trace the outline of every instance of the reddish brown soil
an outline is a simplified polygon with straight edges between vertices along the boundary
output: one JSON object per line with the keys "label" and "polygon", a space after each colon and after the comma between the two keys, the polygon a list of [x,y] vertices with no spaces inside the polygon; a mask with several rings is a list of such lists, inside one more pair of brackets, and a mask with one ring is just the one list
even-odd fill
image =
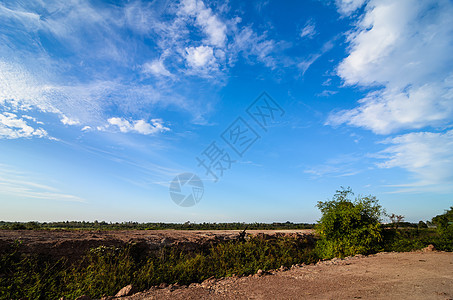
{"label": "reddish brown soil", "polygon": [[[152,250],[157,249],[163,246],[174,245],[178,245],[183,246],[187,249],[197,249],[203,246],[222,241],[236,239],[241,231],[237,230],[192,231],[176,230],[121,230],[103,231],[81,230],[0,230],[0,253],[13,242],[17,241],[21,241],[21,251],[25,253],[46,254],[56,258],[64,256],[71,259],[75,259],[83,255],[91,248],[101,246],[120,246],[129,243],[143,243],[148,249]],[[310,234],[314,230],[247,230],[247,234],[287,235]]]}
{"label": "reddish brown soil", "polygon": [[163,288],[154,288],[122,299],[136,300],[143,299],[453,299],[453,253],[435,252],[420,252],[403,253],[382,253],[366,257],[354,257],[341,260],[337,259],[321,262],[317,264],[293,268],[287,271],[275,271],[270,274],[260,276],[256,275],[239,278],[226,278],[218,280],[212,279],[199,284],[193,284],[188,287],[174,285]]}

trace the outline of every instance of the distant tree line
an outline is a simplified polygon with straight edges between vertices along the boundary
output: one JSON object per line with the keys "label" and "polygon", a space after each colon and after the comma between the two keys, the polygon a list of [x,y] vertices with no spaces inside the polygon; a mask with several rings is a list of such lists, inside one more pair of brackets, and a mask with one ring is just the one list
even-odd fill
{"label": "distant tree line", "polygon": [[10,222],[0,221],[0,229],[19,230],[34,230],[57,229],[84,230],[245,230],[271,230],[294,229],[310,229],[314,228],[314,224],[285,222],[286,223],[273,222],[275,223],[243,223],[239,222],[229,223],[193,223],[189,222],[181,223],[162,223],[164,222],[154,223],[124,222],[114,222],[96,221],[92,222],[80,221],[45,222]]}

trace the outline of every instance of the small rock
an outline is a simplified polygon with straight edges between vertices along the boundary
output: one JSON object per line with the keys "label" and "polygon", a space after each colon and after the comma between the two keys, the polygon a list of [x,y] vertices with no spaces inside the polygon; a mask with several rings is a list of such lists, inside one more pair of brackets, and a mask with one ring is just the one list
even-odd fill
{"label": "small rock", "polygon": [[159,289],[160,287],[162,289],[167,287],[168,286],[167,283],[162,283],[159,285]]}
{"label": "small rock", "polygon": [[162,243],[165,247],[166,246],[171,244],[171,241],[169,239],[165,238],[164,237],[161,241],[161,245]]}
{"label": "small rock", "polygon": [[177,283],[174,284],[170,284],[169,287],[170,291],[173,291],[182,287]]}
{"label": "small rock", "polygon": [[434,245],[431,244],[429,245],[425,248],[422,250],[425,252],[431,252],[436,250]]}
{"label": "small rock", "polygon": [[121,289],[115,296],[116,297],[130,296],[131,295],[137,292],[136,288],[131,284],[129,284]]}
{"label": "small rock", "polygon": [[288,269],[286,267],[282,265],[279,269],[281,271],[285,271]]}
{"label": "small rock", "polygon": [[259,269],[256,274],[256,275],[260,276],[264,275],[264,271],[260,269]]}
{"label": "small rock", "polygon": [[211,277],[205,280],[201,283],[201,286],[205,287],[209,287],[213,286],[216,281],[217,281],[215,277],[213,276],[211,276]]}
{"label": "small rock", "polygon": [[91,297],[87,296],[88,295],[83,295],[79,297],[74,300],[92,300]]}

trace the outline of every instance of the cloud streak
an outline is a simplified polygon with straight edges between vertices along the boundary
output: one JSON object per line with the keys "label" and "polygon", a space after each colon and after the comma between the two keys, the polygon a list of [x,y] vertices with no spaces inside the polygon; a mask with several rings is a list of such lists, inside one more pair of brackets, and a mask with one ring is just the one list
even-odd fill
{"label": "cloud streak", "polygon": [[[333,114],[328,119],[327,124],[334,125],[346,124],[368,129],[378,134],[388,134],[407,129],[419,129],[429,126],[444,126],[449,124],[453,117],[453,59],[451,55],[453,51],[453,4],[449,1],[375,1],[367,3],[364,15],[347,37],[350,44],[350,54],[338,65],[338,74],[344,81],[346,85],[366,87],[376,89],[358,102],[358,107],[348,110],[343,110]],[[354,6],[355,1],[345,1]]]}
{"label": "cloud streak", "polygon": [[65,193],[61,193],[58,189],[38,182],[29,174],[18,172],[5,165],[0,164],[0,193],[17,197],[46,200],[77,202],[85,203],[87,201],[79,197]]}
{"label": "cloud streak", "polygon": [[443,133],[419,132],[406,134],[384,140],[383,143],[391,145],[380,153],[384,155],[385,161],[378,164],[379,168],[392,168],[396,167],[405,169],[414,174],[415,182],[403,185],[408,191],[421,190],[434,185],[442,185],[444,190],[452,190],[453,176],[453,129]]}

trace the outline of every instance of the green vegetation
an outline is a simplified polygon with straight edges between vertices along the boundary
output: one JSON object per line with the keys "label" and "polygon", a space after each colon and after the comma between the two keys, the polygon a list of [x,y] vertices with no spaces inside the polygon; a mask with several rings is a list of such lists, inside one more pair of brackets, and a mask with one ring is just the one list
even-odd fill
{"label": "green vegetation", "polygon": [[258,269],[266,270],[299,263],[311,263],[316,261],[316,256],[314,252],[314,243],[312,239],[279,238],[267,239],[256,237],[244,242],[235,241],[217,244],[205,250],[189,251],[175,247],[163,248],[158,251],[150,252],[138,245],[132,245],[122,248],[99,247],[93,249],[80,261],[71,263],[65,259],[54,261],[50,258],[24,255],[20,253],[20,245],[16,244],[7,253],[2,255],[0,259],[0,299],[57,299],[63,296],[74,298],[83,294],[98,298],[104,295],[113,295],[124,286],[131,283],[142,289],[165,282],[187,284],[194,282],[199,282],[213,276],[218,278],[235,274],[244,275],[256,273]]}
{"label": "green vegetation", "polygon": [[344,189],[337,191],[332,200],[318,203],[317,207],[321,210],[322,216],[317,225],[316,228],[320,238],[317,244],[317,252],[321,258],[325,258],[342,257],[359,254],[367,254],[376,252],[380,250],[383,239],[382,232],[382,227],[380,223],[381,218],[384,213],[376,198],[372,196],[362,197],[358,197],[354,200],[347,198],[353,194],[351,189]]}
{"label": "green vegetation", "polygon": [[77,230],[242,230],[246,228],[249,230],[270,230],[293,229],[310,229],[314,227],[314,224],[300,223],[294,223],[290,222],[280,223],[276,222],[272,223],[241,223],[237,222],[233,223],[193,223],[187,222],[182,224],[178,223],[140,223],[136,222],[108,223],[104,221],[99,222],[97,221],[92,222],[78,221],[52,222],[45,222],[41,223],[37,222],[10,222],[0,221],[0,229],[17,230],[37,230],[54,229]]}
{"label": "green vegetation", "polygon": [[[317,203],[323,215],[316,226],[318,237],[306,236],[302,238],[259,236],[252,237],[248,241],[241,235],[236,241],[222,242],[190,250],[175,245],[151,251],[148,246],[141,244],[129,244],[119,248],[101,246],[90,250],[86,255],[73,261],[64,258],[57,260],[53,257],[26,254],[26,246],[18,242],[8,247],[0,246],[0,299],[55,299],[63,296],[74,298],[84,294],[97,298],[107,295],[113,295],[124,286],[131,283],[142,290],[161,283],[173,283],[188,284],[202,281],[208,278],[254,274],[258,269],[267,270],[300,263],[314,263],[320,258],[342,257],[358,254],[368,254],[380,251],[409,251],[423,248],[432,243],[438,250],[453,251],[453,206],[443,214],[434,217],[431,221],[414,223],[403,222],[404,216],[392,214],[392,224],[381,225],[381,219],[385,214],[375,197],[371,196],[351,198],[352,190],[343,188],[335,194],[332,200]],[[188,230],[245,229],[291,229],[312,228],[310,224],[276,223],[271,224],[257,223],[250,224],[238,223],[169,224],[161,223],[149,223],[141,224],[133,222],[123,223],[90,222],[22,223],[0,222],[0,228],[21,230],[52,229],[95,229],[99,230],[134,229],[184,229]]]}
{"label": "green vegetation", "polygon": [[429,228],[425,222],[421,221],[419,222],[417,227],[411,228],[413,226],[405,226],[399,230],[392,230],[388,229],[384,231],[384,238],[383,247],[384,251],[399,251],[397,252],[415,250],[423,248],[430,244],[434,245],[437,250],[448,251],[453,251],[453,207],[452,207],[443,214],[433,217],[431,222],[427,223],[434,224],[438,227],[436,228]]}
{"label": "green vegetation", "polygon": [[431,244],[438,250],[453,251],[453,206],[444,213],[433,218],[429,224],[435,224],[437,228],[429,228],[425,222],[414,223],[402,222],[405,216],[392,214],[388,216],[391,220],[390,224],[383,225],[380,223],[385,213],[374,196],[358,197],[354,200],[348,198],[353,194],[351,189],[343,189],[336,192],[332,200],[318,203],[318,207],[323,214],[316,227],[319,237],[316,248],[319,257],[324,258],[341,257],[359,254],[368,254],[383,251],[409,251],[421,249]]}

